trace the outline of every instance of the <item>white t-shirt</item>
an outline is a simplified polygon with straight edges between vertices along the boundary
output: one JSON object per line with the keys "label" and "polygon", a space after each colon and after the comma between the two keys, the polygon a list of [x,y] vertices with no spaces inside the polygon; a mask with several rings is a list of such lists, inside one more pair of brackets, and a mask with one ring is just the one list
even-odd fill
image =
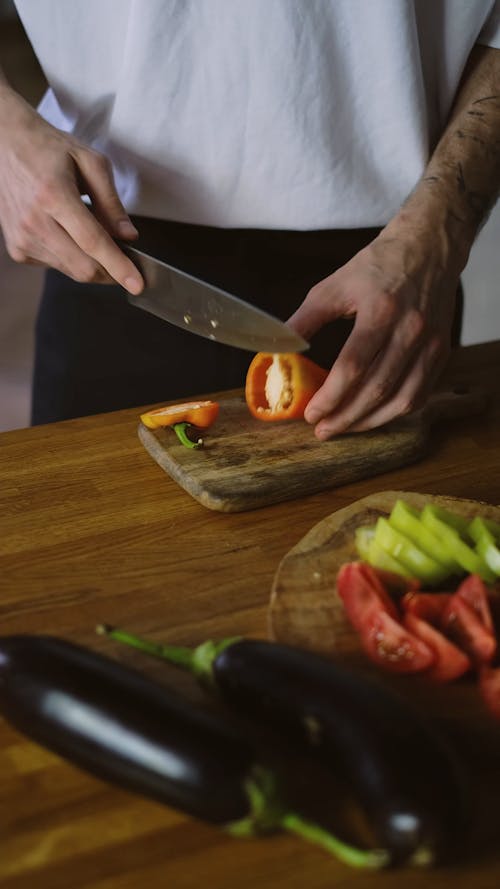
{"label": "white t-shirt", "polygon": [[186,222],[226,227],[248,227],[304,230],[384,225],[414,187],[444,126],[467,57],[476,41],[500,48],[500,0],[112,0],[16,0],[19,13],[51,87],[39,109],[50,122],[106,153],[113,162],[118,190],[129,212]]}

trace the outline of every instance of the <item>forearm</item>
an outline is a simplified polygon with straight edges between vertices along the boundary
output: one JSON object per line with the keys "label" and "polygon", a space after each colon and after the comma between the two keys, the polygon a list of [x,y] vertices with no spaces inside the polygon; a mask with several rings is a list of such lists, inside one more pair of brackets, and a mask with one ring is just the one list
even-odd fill
{"label": "forearm", "polygon": [[446,252],[452,254],[452,260],[462,269],[466,264],[469,252],[477,234],[495,203],[500,191],[500,50],[477,46],[472,53],[453,107],[449,122],[434,151],[421,179],[412,193],[388,228],[392,229],[408,226],[413,229],[432,224],[447,242]]}

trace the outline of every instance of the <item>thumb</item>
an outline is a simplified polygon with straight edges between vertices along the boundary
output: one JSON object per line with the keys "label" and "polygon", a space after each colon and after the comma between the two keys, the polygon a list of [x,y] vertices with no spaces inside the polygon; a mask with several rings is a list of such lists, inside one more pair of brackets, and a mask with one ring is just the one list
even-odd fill
{"label": "thumb", "polygon": [[112,236],[118,236],[127,239],[133,239],[137,237],[138,233],[122,203],[116,190],[111,163],[107,157],[91,149],[81,149],[76,152],[74,156],[80,175],[84,182],[85,189],[91,199],[94,213],[101,224]]}

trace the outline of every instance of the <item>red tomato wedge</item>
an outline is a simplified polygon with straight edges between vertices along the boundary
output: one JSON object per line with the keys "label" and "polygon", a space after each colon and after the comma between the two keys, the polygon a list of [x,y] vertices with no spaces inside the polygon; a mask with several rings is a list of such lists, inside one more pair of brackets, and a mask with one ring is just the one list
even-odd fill
{"label": "red tomato wedge", "polygon": [[363,649],[376,664],[388,670],[401,673],[418,672],[428,669],[435,660],[434,652],[421,640],[412,635],[399,621],[397,609],[370,565],[362,562],[346,563],[340,570],[337,579],[337,589],[353,627],[358,631]]}
{"label": "red tomato wedge", "polygon": [[403,624],[411,633],[429,646],[435,652],[435,661],[426,672],[426,676],[436,682],[447,682],[457,679],[466,673],[471,667],[470,658],[459,648],[426,620],[414,613],[408,611],[403,618]]}
{"label": "red tomato wedge", "polygon": [[391,615],[394,619],[398,620],[398,612],[395,604],[392,600],[372,567],[366,563],[360,561],[347,563],[340,568],[337,578],[337,589],[352,624],[358,631],[362,630],[366,622],[367,615],[384,611]]}
{"label": "red tomato wedge", "polygon": [[444,611],[450,600],[453,594],[446,593],[409,592],[403,598],[401,602],[402,609],[405,614],[412,614],[439,628]]}
{"label": "red tomato wedge", "polygon": [[386,670],[399,673],[415,673],[429,670],[436,660],[435,653],[426,642],[416,636],[407,628],[390,616],[387,612],[380,610],[377,614],[371,615],[360,632],[360,638],[363,649],[373,661]]}
{"label": "red tomato wedge", "polygon": [[485,704],[489,711],[496,719],[500,719],[500,667],[494,667],[484,666],[480,669],[479,676],[479,688],[481,696]]}
{"label": "red tomato wedge", "polygon": [[485,625],[472,605],[461,595],[457,592],[452,596],[444,611],[442,618],[442,627],[444,632],[459,645],[461,649],[467,653],[475,664],[489,664],[495,656],[497,646],[496,639],[492,631]]}
{"label": "red tomato wedge", "polygon": [[457,590],[457,595],[464,599],[474,610],[485,627],[493,634],[494,632],[494,626],[488,596],[488,590],[483,580],[477,575],[468,575],[461,583]]}
{"label": "red tomato wedge", "polygon": [[368,566],[378,579],[383,586],[384,590],[391,597],[399,599],[407,593],[419,590],[421,585],[419,579],[408,576],[399,574],[372,566]]}

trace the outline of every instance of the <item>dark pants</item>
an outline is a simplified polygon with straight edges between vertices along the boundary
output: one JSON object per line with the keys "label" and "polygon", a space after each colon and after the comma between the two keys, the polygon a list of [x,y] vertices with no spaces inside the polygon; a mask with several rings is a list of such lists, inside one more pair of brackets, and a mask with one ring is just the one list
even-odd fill
{"label": "dark pants", "polygon": [[[128,304],[124,291],[117,286],[79,284],[51,269],[47,274],[37,322],[32,412],[33,425],[207,393],[242,386],[253,353],[216,343],[184,331]],[[336,270],[376,236],[378,229],[302,232],[222,229],[134,218],[140,232],[139,247],[286,320],[298,306],[313,285]],[[315,338],[307,355],[329,368],[353,325],[351,321],[338,321],[322,330]]]}

